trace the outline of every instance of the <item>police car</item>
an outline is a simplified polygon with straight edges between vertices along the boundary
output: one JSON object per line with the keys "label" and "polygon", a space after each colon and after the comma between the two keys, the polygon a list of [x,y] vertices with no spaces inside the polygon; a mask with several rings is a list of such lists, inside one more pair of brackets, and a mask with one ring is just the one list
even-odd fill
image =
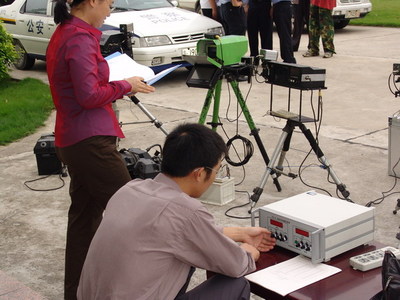
{"label": "police car", "polygon": [[[109,43],[105,40],[114,38],[108,34],[113,31],[118,35],[121,30],[120,25],[133,24],[133,33],[130,37],[133,57],[136,62],[152,67],[156,72],[172,65],[184,62],[181,55],[195,53],[197,41],[203,38],[205,33],[212,33],[223,35],[223,30],[221,24],[204,16],[176,7],[169,0],[148,0],[144,1],[130,0],[114,0],[115,9],[106,20],[101,30],[103,30],[102,47],[106,48]],[[0,7],[0,19],[8,32],[13,36],[15,46],[20,56],[15,65],[18,69],[29,69],[34,65],[35,59],[45,60],[46,49],[50,38],[56,27],[53,18],[54,4],[52,0],[15,0],[12,4]],[[104,38],[104,31],[109,35]],[[106,52],[111,49],[101,49]]]}

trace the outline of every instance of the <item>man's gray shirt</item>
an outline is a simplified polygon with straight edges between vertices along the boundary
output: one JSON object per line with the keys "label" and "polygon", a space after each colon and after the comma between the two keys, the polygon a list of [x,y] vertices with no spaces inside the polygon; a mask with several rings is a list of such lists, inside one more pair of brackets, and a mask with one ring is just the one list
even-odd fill
{"label": "man's gray shirt", "polygon": [[222,233],[222,228],[215,225],[213,217],[199,201],[182,192],[178,185],[167,176],[160,174],[153,180],[133,180],[120,189],[109,201],[103,220],[92,242],[84,265],[78,290],[78,299],[84,300],[95,299],[112,299],[163,300],[174,299],[186,281],[189,270],[192,266],[234,277],[239,277],[255,270],[255,263],[252,257],[235,242]]}

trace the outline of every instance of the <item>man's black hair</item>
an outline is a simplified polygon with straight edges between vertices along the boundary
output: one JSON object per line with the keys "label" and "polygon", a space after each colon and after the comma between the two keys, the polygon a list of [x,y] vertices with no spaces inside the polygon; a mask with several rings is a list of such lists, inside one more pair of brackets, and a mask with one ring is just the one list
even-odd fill
{"label": "man's black hair", "polygon": [[227,153],[227,148],[223,140],[219,134],[207,127],[203,125],[195,123],[187,123],[177,126],[167,137],[163,149],[163,157],[161,167],[161,171],[167,175],[174,177],[182,177],[186,176],[196,168],[205,167],[208,174],[212,174],[210,168],[214,168],[217,164]]}

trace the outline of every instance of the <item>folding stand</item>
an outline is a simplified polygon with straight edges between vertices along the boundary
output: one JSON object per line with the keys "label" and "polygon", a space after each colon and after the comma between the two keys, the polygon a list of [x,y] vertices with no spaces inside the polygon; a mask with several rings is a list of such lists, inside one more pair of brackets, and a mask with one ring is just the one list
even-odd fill
{"label": "folding stand", "polygon": [[168,135],[168,131],[163,128],[163,123],[161,122],[152,115],[144,106],[139,100],[136,96],[130,96],[131,101],[139,107],[142,111],[150,120],[151,121],[135,122],[125,122],[127,123],[120,122],[120,126],[125,125],[133,124],[152,123],[154,124],[156,128],[160,129],[165,135]]}
{"label": "folding stand", "polygon": [[[308,117],[301,116],[302,98],[302,90],[300,90],[300,109],[299,107],[300,114],[296,115],[290,112],[290,96],[289,97],[288,111],[280,111],[276,112],[272,111],[272,84],[271,87],[270,114],[287,120],[286,125],[282,130],[282,133],[268,165],[263,175],[259,186],[254,189],[254,194],[250,197],[253,201],[251,207],[253,208],[263,191],[265,185],[270,174],[274,172],[286,175],[282,172],[283,168],[282,164],[285,158],[286,153],[288,152],[293,131],[297,125],[310,144],[312,149],[322,164],[328,171],[337,186],[337,188],[341,193],[345,199],[350,200],[349,197],[350,193],[346,189],[346,187],[339,179],[320,148],[316,140],[309,129],[307,129],[303,122],[315,122],[319,120],[320,106],[320,98],[318,101],[318,114],[317,119],[308,118]],[[321,92],[321,88],[319,88],[319,99]],[[292,177],[294,175],[288,175]],[[289,95],[290,95],[290,89],[289,90]]]}
{"label": "folding stand", "polygon": [[[200,115],[199,120],[199,124],[204,124],[212,101],[214,97],[214,104],[213,108],[212,121],[209,123],[214,131],[216,131],[218,126],[222,125],[219,121],[219,111],[222,80],[224,75],[231,86],[236,96],[238,102],[244,115],[251,132],[255,140],[264,160],[265,164],[268,165],[270,161],[264,146],[259,135],[259,129],[256,127],[245,101],[239,88],[238,81],[239,76],[242,76],[243,66],[226,66],[228,67],[223,67],[221,75],[214,86],[209,89]],[[274,172],[270,172],[273,176],[273,181],[278,191],[282,191],[276,175]],[[247,67],[251,69],[251,66]],[[240,68],[240,71],[237,69]]]}

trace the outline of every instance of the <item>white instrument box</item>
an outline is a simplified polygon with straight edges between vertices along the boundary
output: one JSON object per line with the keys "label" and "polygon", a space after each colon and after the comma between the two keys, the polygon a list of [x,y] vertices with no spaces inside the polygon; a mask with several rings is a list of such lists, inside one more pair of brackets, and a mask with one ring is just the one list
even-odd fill
{"label": "white instrument box", "polygon": [[305,256],[311,258],[313,263],[328,261],[333,257],[363,244],[373,241],[374,237],[374,208],[362,206],[354,203],[320,194],[310,191],[305,193],[281,200],[261,207],[253,212],[253,217],[258,210],[259,214],[259,226],[269,229],[277,241],[277,245]]}

